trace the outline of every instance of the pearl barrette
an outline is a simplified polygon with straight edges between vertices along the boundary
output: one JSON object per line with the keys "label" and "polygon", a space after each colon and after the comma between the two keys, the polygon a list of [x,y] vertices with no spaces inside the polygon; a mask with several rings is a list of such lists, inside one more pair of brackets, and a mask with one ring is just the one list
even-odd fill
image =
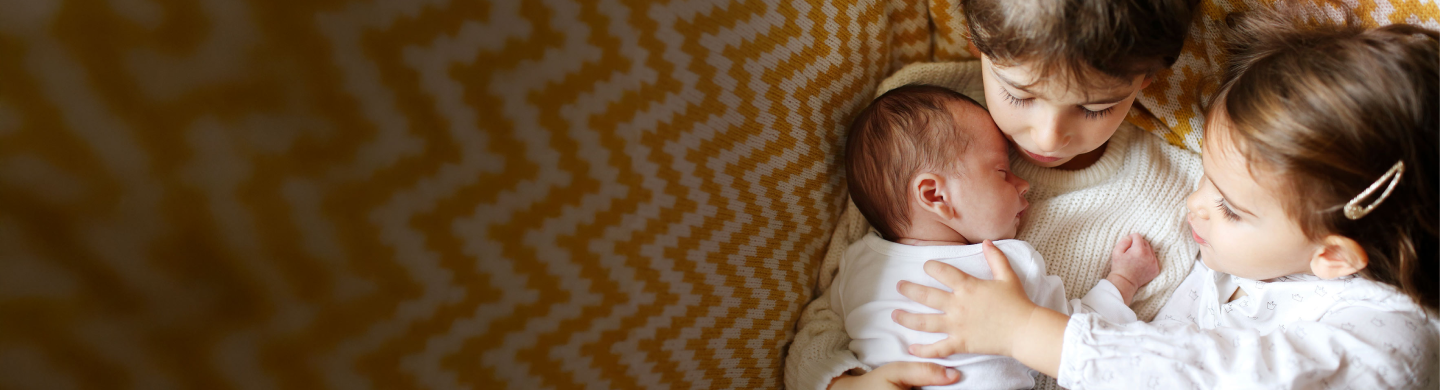
{"label": "pearl barrette", "polygon": [[[1353,221],[1363,217],[1369,213],[1387,198],[1398,183],[1404,171],[1404,166],[1403,161],[1399,161],[1364,191],[1346,204],[1343,209],[1345,216]],[[1362,207],[1359,202],[1374,193],[1380,186],[1386,182],[1390,183],[1374,202]]]}

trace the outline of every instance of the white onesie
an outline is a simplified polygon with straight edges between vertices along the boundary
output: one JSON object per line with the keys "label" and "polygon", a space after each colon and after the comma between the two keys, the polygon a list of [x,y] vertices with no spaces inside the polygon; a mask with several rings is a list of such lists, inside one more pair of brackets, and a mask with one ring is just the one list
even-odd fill
{"label": "white onesie", "polygon": [[[942,359],[919,358],[909,354],[906,348],[912,344],[929,344],[945,339],[945,334],[921,332],[902,327],[890,318],[895,308],[917,313],[934,313],[939,312],[907,299],[896,290],[897,282],[904,280],[950,291],[923,271],[923,264],[928,260],[940,260],[978,278],[993,279],[981,245],[937,246],[912,246],[886,241],[873,231],[847,249],[840,265],[829,295],[851,339],[849,347],[863,363],[873,367],[896,361],[932,362],[961,371],[961,381],[951,386],[929,388],[964,389],[1014,389],[1034,387],[1036,372],[1008,357],[992,355],[958,354]],[[1063,313],[1082,312],[1094,313],[1116,323],[1136,322],[1136,314],[1124,303],[1118,289],[1103,279],[1085,297],[1067,303],[1063,284],[1059,277],[1045,274],[1046,266],[1040,254],[1025,241],[1003,240],[994,243],[1005,254],[1031,300],[1037,304]]]}

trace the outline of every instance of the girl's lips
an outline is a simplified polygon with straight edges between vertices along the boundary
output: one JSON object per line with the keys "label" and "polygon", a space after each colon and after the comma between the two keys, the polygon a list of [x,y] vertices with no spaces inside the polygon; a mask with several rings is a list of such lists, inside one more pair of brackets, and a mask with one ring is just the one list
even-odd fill
{"label": "girl's lips", "polygon": [[1205,245],[1208,243],[1204,239],[1192,230],[1192,236],[1195,241],[1199,244],[1201,245]]}
{"label": "girl's lips", "polygon": [[1041,155],[1025,150],[1025,153],[1033,160],[1043,163],[1047,163],[1056,161],[1060,159],[1059,157],[1050,157]]}

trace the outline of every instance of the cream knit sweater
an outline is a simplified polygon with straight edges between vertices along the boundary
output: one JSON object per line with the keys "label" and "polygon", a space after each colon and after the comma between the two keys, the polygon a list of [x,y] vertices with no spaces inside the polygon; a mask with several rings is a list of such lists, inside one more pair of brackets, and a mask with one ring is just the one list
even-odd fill
{"label": "cream knit sweater", "polygon": [[[1194,187],[1202,171],[1198,155],[1172,145],[1125,122],[1111,138],[1104,156],[1092,166],[1075,172],[1037,167],[1012,155],[1012,170],[1033,185],[1026,197],[1031,203],[1016,237],[1033,245],[1048,264],[1048,273],[1061,277],[1069,299],[1079,298],[1108,273],[1110,251],[1120,237],[1139,231],[1152,245],[1160,261],[1161,275],[1138,291],[1131,306],[1142,321],[1149,321],[1189,272],[1199,251],[1184,220],[1184,199]],[[870,229],[852,202],[842,213],[819,271],[815,292],[822,294],[805,307],[797,325],[798,331],[785,358],[785,381],[787,388],[824,390],[832,379],[853,368],[872,370],[860,362],[848,348],[849,340],[838,315],[831,309],[827,293],[845,249]],[[985,103],[979,60],[959,63],[929,63],[909,65],[883,81],[876,94],[914,82],[948,87]],[[1036,388],[1056,388],[1054,380],[1043,375]]]}

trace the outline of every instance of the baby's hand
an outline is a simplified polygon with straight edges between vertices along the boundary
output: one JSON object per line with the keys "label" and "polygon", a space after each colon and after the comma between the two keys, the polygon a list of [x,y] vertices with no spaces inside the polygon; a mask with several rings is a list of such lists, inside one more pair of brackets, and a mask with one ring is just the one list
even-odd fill
{"label": "baby's hand", "polygon": [[1111,270],[1106,279],[1116,286],[1127,305],[1131,303],[1133,296],[1138,289],[1152,280],[1159,274],[1159,265],[1153,250],[1145,239],[1139,233],[1133,233],[1120,239],[1112,252],[1111,263]]}

